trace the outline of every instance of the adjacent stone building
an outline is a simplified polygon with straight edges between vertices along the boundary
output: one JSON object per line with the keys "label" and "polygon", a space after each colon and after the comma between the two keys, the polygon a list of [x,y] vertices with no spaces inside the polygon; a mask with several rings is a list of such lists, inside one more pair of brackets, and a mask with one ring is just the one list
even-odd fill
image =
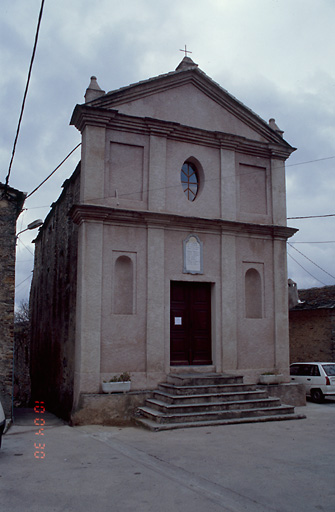
{"label": "adjacent stone building", "polygon": [[290,362],[311,361],[328,361],[335,362],[335,286],[326,286],[324,287],[299,290],[299,297],[300,303],[291,310],[289,314],[290,354]]}
{"label": "adjacent stone building", "polygon": [[35,265],[31,294],[32,326],[32,390],[35,398],[47,400],[50,408],[69,419],[82,405],[82,397],[100,393],[102,381],[125,371],[132,373],[132,391],[153,389],[172,372],[227,372],[244,376],[246,382],[256,382],[261,373],[275,369],[289,379],[288,298],[286,263],[286,240],[296,231],[286,226],[285,161],[294,149],[286,141],[273,119],[266,123],[211,79],[189,58],[185,57],[175,71],[107,93],[101,90],[94,76],[86,92],[85,104],[75,106],[71,122],[82,134],[82,158],[76,172],[64,185],[63,193],[54,205],[36,240]]}
{"label": "adjacent stone building", "polygon": [[17,218],[21,212],[25,198],[25,194],[17,190],[0,183],[0,393],[6,417],[12,417],[13,373],[13,355],[14,333],[14,306],[15,284],[15,261],[16,239],[16,224]]}

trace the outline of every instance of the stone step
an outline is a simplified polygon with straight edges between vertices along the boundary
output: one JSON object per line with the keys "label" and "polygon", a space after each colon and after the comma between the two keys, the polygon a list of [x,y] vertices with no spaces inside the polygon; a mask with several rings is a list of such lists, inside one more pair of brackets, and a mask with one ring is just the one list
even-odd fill
{"label": "stone step", "polygon": [[249,385],[243,384],[243,377],[223,374],[198,374],[173,374],[168,376],[167,383],[162,383],[153,393],[152,398],[147,399],[144,407],[139,407],[136,422],[152,430],[163,430],[173,428],[185,428],[189,426],[215,425],[255,421],[268,421],[276,419],[294,419],[299,417],[294,414],[294,407],[282,405],[278,397],[269,397],[267,390],[259,390],[255,384]]}
{"label": "stone step", "polygon": [[280,400],[277,398],[270,398],[242,400],[233,400],[225,402],[208,402],[192,403],[174,404],[176,403],[169,404],[161,400],[153,399],[146,399],[146,406],[164,414],[196,414],[200,412],[207,412],[211,413],[217,411],[221,412],[231,410],[236,410],[249,409],[273,407],[280,406]]}
{"label": "stone step", "polygon": [[182,423],[188,423],[206,421],[214,421],[252,417],[257,418],[263,416],[286,415],[294,414],[294,407],[281,405],[279,406],[260,408],[238,409],[233,409],[221,411],[209,411],[189,413],[180,413],[170,414],[158,411],[146,406],[140,407],[139,410],[141,415],[150,420],[161,424]]}
{"label": "stone step", "polygon": [[266,415],[255,417],[247,417],[213,420],[205,420],[190,422],[169,423],[165,424],[156,422],[144,417],[134,419],[138,425],[154,432],[167,430],[188,428],[201,427],[210,427],[214,426],[250,423],[274,421],[279,421],[303,419],[307,416],[299,414],[280,414],[278,415],[272,415],[268,416]]}
{"label": "stone step", "polygon": [[179,386],[167,383],[162,383],[158,385],[158,390],[174,395],[189,395],[196,394],[200,395],[240,391],[251,391],[256,390],[256,385],[240,384],[231,384],[191,385],[192,384],[187,385]]}
{"label": "stone step", "polygon": [[167,376],[167,384],[173,384],[177,386],[208,386],[213,385],[234,384],[243,383],[243,376],[234,376],[226,374],[220,374],[214,373],[210,374],[192,373],[188,373],[184,374],[171,374]]}
{"label": "stone step", "polygon": [[228,392],[197,394],[184,394],[186,395],[169,393],[158,390],[153,392],[153,398],[169,404],[197,403],[228,402],[226,401],[244,400],[261,399],[269,397],[267,391],[263,390],[258,390],[239,391],[233,392],[229,390]]}

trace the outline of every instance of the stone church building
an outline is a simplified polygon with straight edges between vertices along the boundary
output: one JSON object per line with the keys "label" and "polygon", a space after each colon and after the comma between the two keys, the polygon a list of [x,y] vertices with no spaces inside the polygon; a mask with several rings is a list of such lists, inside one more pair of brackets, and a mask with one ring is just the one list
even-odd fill
{"label": "stone church building", "polygon": [[211,79],[189,58],[185,56],[175,71],[105,93],[93,76],[85,96],[85,103],[75,107],[71,122],[82,134],[82,157],[76,171],[64,184],[62,194],[53,206],[36,239],[35,265],[31,293],[32,329],[32,394],[37,399],[47,399],[51,409],[69,418],[78,408],[82,394],[100,394],[103,380],[126,371],[132,375],[132,391],[153,389],[172,372],[222,372],[243,375],[246,382],[257,382],[260,373],[277,369],[289,380],[288,298],[286,260],[286,240],[296,232],[286,224],[285,161],[294,150],[283,138],[283,133],[272,118],[268,124]]}

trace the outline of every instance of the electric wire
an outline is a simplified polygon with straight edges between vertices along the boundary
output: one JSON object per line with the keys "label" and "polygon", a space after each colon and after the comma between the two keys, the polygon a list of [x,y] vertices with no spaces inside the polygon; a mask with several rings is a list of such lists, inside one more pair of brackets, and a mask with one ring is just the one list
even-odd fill
{"label": "electric wire", "polygon": [[[31,76],[32,68],[35,57],[39,33],[42,17],[44,5],[45,0],[42,0],[40,10],[36,32],[33,50],[28,73],[27,81],[22,104],[21,111],[13,147],[11,159],[7,176],[6,175],[5,185],[7,188],[9,181],[10,175],[18,138],[25,105],[28,90]],[[292,164],[286,164],[286,167],[290,167],[295,166],[312,163],[318,161],[328,160],[335,158],[335,156],[329,156],[331,157],[326,157],[303,162],[300,162]],[[27,198],[31,196],[35,192],[45,183],[70,155],[75,150],[73,150],[55,170],[35,189],[31,193],[27,195]],[[299,217],[293,217],[289,219],[296,219]],[[75,149],[80,145],[79,144]]]}
{"label": "electric wire", "polygon": [[328,160],[333,159],[335,158],[335,154],[334,156],[326,157],[321,158],[308,161],[301,162],[290,164],[286,164],[285,167],[289,167],[302,165],[316,162]]}
{"label": "electric wire", "polygon": [[[54,174],[82,143],[78,143],[62,161],[41,183],[31,192],[27,195],[27,198],[33,194]],[[335,277],[323,269],[309,258],[295,248],[292,244],[301,243],[335,243],[335,241],[321,241],[317,242],[297,242],[287,243],[300,254],[324,272],[334,279]],[[329,214],[325,215],[312,216],[298,217],[287,217],[288,220],[299,219],[318,218],[331,217],[335,216],[335,214]],[[288,253],[288,254],[299,266],[315,279],[321,283],[325,285],[322,281],[317,278],[301,265],[292,255]],[[178,185],[174,185],[170,187],[162,187],[155,189],[148,189],[147,192],[152,191],[165,189],[170,188],[174,188]],[[119,197],[126,196],[134,194],[139,192],[127,192],[127,193],[119,195]],[[298,164],[291,164],[294,165],[300,165],[306,163],[310,163],[314,161],[302,162]],[[315,160],[315,161],[326,160],[331,158],[335,158],[335,157],[331,157]],[[48,207],[48,205],[44,206],[36,207],[29,208],[34,209]],[[33,254],[24,243],[20,240],[21,243],[26,247],[29,252],[33,255]],[[100,198],[91,198],[91,200],[98,199],[102,199]],[[247,174],[251,174],[257,171],[253,171]],[[214,181],[212,180],[206,180],[209,181]]]}
{"label": "electric wire", "polygon": [[32,256],[34,256],[34,254],[26,244],[24,244],[24,242],[19,238],[21,237],[17,236],[17,240],[23,245]]}
{"label": "electric wire", "polygon": [[46,178],[32,191],[26,196],[26,199],[30,197],[32,195],[49,179],[65,162],[74,152],[80,145],[81,147],[81,143],[80,143],[76,145],[70,152],[62,161]]}
{"label": "electric wire", "polygon": [[[27,80],[26,87],[24,95],[17,129],[7,176],[6,175],[5,186],[8,186],[10,176],[18,139],[21,124],[31,75],[35,55],[43,10],[45,0],[42,0],[33,50]],[[71,155],[81,144],[80,142],[65,158],[35,189],[25,197],[28,198],[32,195],[52,176]],[[308,260],[334,279],[335,277],[330,274],[291,245],[298,243],[334,243],[334,241],[321,241],[319,242],[293,242],[288,244]],[[302,165],[320,161],[334,159],[335,155],[330,157],[328,157],[290,164],[286,164],[286,167],[290,167]],[[298,217],[288,217],[287,220],[292,220],[316,218],[333,217],[335,214],[329,214],[327,215],[321,215]],[[302,268],[315,279],[321,283],[326,284],[314,276],[298,262],[293,257],[290,253],[287,254]],[[14,288],[17,288],[30,278],[30,275]],[[19,239],[26,249],[33,255],[29,248]],[[138,193],[139,192],[128,193],[126,194],[120,194],[126,196]],[[43,206],[38,207],[33,207],[28,209],[34,209],[43,208]],[[157,188],[157,191],[162,189]],[[161,187],[166,189],[167,187]]]}
{"label": "electric wire", "polygon": [[313,261],[299,250],[295,247],[293,247],[288,241],[288,245],[291,247],[309,261],[321,270],[328,275],[333,279],[335,280],[335,276],[334,276],[325,270],[320,266]]}
{"label": "electric wire", "polygon": [[323,282],[319,279],[317,278],[302,265],[288,252],[287,253],[289,257],[298,265],[307,273],[316,280],[325,286],[327,286],[327,284]]}
{"label": "electric wire", "polygon": [[[153,192],[175,188],[179,187],[179,183],[178,185],[174,185],[154,188],[148,188],[144,190],[128,191],[122,194],[118,194],[118,197],[125,197],[135,195],[146,192],[146,193]],[[72,154],[82,143],[78,143],[71,151],[55,169],[31,192],[25,197],[28,198],[40,188],[61,166]],[[301,217],[287,217],[287,220],[301,219],[310,218],[315,218],[330,217],[335,216],[335,214],[328,214],[326,215],[307,216]],[[290,165],[301,165],[307,163],[335,158],[334,156],[323,158],[295,164]],[[95,200],[106,199],[114,197],[115,196],[105,196],[103,197],[98,197],[88,198],[87,201],[91,201]],[[239,174],[235,175],[224,176],[222,180],[226,180],[228,178],[235,178],[239,176]],[[220,176],[219,178],[206,179],[207,182],[218,181],[222,178]],[[257,170],[246,173],[243,173],[243,177],[248,174],[254,174],[260,171]],[[43,208],[43,206],[39,207],[35,207],[29,209]],[[46,205],[47,208],[50,205]]]}
{"label": "electric wire", "polygon": [[298,241],[292,242],[291,240],[290,245],[295,244],[324,244],[335,243],[335,241]]}
{"label": "electric wire", "polygon": [[33,207],[26,208],[24,209],[28,211],[30,210],[41,209],[46,208],[50,208],[50,204],[46,204],[48,205],[37,206]]}
{"label": "electric wire", "polygon": [[[174,185],[155,188],[148,188],[144,190],[128,191],[123,194],[118,194],[118,197],[125,197],[135,195],[146,192],[146,193],[153,192],[175,188],[179,187],[179,183],[178,185]],[[26,198],[30,197],[34,193],[51,177],[81,144],[80,142],[64,159],[47,177],[47,178],[40,183],[40,185],[27,195]],[[314,218],[331,216],[335,216],[335,214],[331,214],[327,215],[314,216],[300,217],[288,217],[287,220],[295,219]],[[307,163],[335,158],[335,156],[327,157],[304,162],[297,163],[292,165],[301,165]],[[105,196],[103,197],[98,197],[88,198],[87,201],[91,201],[95,200],[106,199],[114,197],[115,196]],[[239,174],[235,174],[222,177],[223,181],[230,178],[236,178],[240,176]],[[217,178],[207,179],[206,182],[218,181],[222,178],[220,177]],[[257,170],[251,171],[247,173],[243,173],[243,176],[259,172],[258,168]],[[36,208],[43,208],[41,207],[33,207]],[[290,166],[286,164],[286,167]]]}
{"label": "electric wire", "polygon": [[37,27],[35,35],[35,39],[29,68],[25,90],[22,103],[18,124],[14,141],[11,158],[9,166],[8,173],[5,180],[5,188],[8,188],[9,181],[17,143],[21,125],[27,95],[31,76],[32,68],[35,57],[36,50],[42,17],[43,9],[45,0],[42,0],[40,10]]}
{"label": "electric wire", "polygon": [[303,219],[320,218],[333,217],[335,216],[335,212],[334,214],[326,214],[320,215],[306,216],[288,217],[287,216],[287,220],[291,220],[295,219],[295,220],[299,219]]}
{"label": "electric wire", "polygon": [[25,278],[25,279],[15,286],[15,289],[22,285],[23,284],[29,279],[31,278],[31,273],[29,276]]}
{"label": "electric wire", "polygon": [[[140,194],[156,192],[176,188],[180,186],[179,182],[178,184],[167,186],[158,187],[139,190],[128,191],[124,193],[118,194],[118,197],[130,198],[135,195]],[[240,174],[234,174],[206,179],[206,183],[210,183],[215,181],[219,182],[221,179],[223,183],[228,179],[237,179],[241,176],[251,175],[259,172],[259,169],[258,169]],[[292,217],[287,217],[287,220],[297,219],[316,218],[331,217],[335,216],[335,213],[332,214],[308,216]],[[106,199],[116,197],[114,196],[105,196],[103,197],[92,197],[87,199],[87,201]],[[335,158],[335,156],[321,159],[317,159],[313,161],[326,160],[331,158]],[[267,171],[271,173],[271,169],[261,168]],[[301,165],[308,162],[300,162],[302,163],[292,165]],[[275,166],[272,170],[275,172],[276,168]]]}

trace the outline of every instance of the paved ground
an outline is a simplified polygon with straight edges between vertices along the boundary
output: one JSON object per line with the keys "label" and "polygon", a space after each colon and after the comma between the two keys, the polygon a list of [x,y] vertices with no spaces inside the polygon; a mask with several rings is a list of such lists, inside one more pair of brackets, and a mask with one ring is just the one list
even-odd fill
{"label": "paved ground", "polygon": [[[296,411],[306,414],[307,418],[303,420],[198,428],[153,433],[142,429],[90,426],[71,428],[50,414],[44,414],[45,424],[44,436],[36,435],[38,428],[34,423],[34,418],[43,416],[30,410],[17,411],[16,422],[5,435],[0,453],[0,511],[21,512],[133,512],[185,512],[273,512],[335,512],[335,401],[329,401],[324,404],[309,403]],[[44,458],[34,458],[36,441],[44,444],[36,455]]]}

